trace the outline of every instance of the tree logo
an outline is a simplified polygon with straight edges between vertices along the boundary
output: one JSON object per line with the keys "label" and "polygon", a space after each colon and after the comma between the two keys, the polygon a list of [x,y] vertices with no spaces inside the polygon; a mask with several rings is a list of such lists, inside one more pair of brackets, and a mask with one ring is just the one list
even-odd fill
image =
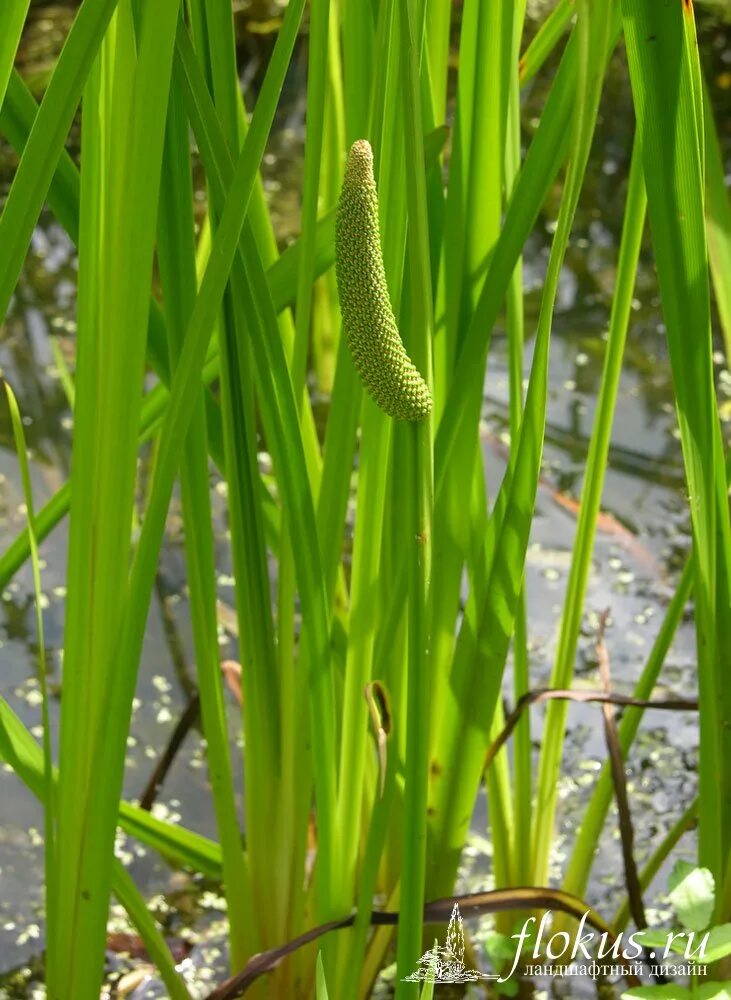
{"label": "tree logo", "polygon": [[461,984],[485,980],[495,980],[497,976],[484,974],[480,972],[466,967],[464,963],[465,943],[463,924],[458,905],[454,904],[447,932],[446,945],[442,947],[436,940],[433,947],[420,958],[416,971],[402,981]]}

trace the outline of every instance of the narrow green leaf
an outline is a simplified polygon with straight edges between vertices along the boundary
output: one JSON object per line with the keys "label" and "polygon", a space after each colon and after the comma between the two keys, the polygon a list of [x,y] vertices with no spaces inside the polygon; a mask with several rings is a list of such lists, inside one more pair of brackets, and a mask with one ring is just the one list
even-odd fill
{"label": "narrow green leaf", "polygon": [[[0,129],[11,144],[18,155],[22,157],[40,107],[15,68],[10,77],[4,102],[0,109]],[[77,168],[66,149],[62,149],[47,191],[47,202],[73,242],[78,243],[79,176]]]}
{"label": "narrow green leaf", "polygon": [[35,604],[40,686],[42,699],[43,759],[44,842],[46,885],[46,910],[51,917],[47,933],[51,936],[55,930],[54,915],[55,900],[53,895],[56,882],[56,809],[52,757],[52,741],[49,716],[48,691],[48,677],[43,624],[41,576],[32,486],[23,424],[17,401],[10,384],[0,378],[4,386],[20,470],[26,512],[28,541],[31,561]]}
{"label": "narrow green leaf", "polygon": [[[406,674],[406,738],[404,768],[405,777],[400,910],[397,943],[397,974],[401,977],[409,975],[420,953],[426,880],[427,814],[431,694],[431,646],[429,632],[432,568],[432,545],[434,506],[433,460],[434,423],[430,405],[426,419],[395,431],[404,441],[407,459],[405,501],[407,541],[402,548],[402,557],[408,567],[408,658]],[[428,393],[433,380],[432,344],[434,325],[426,183],[424,168],[421,57],[426,6],[424,0],[399,0],[401,76],[406,170],[406,200],[408,212],[407,248],[409,304],[409,326],[404,328],[405,340],[418,370],[423,373]],[[396,986],[396,998],[412,996],[416,990],[399,979]]]}
{"label": "narrow green leaf", "polygon": [[213,879],[219,880],[223,878],[222,855],[220,846],[215,842],[183,827],[160,820],[148,812],[135,805],[122,801],[119,806],[119,824],[122,829],[156,851],[164,858]]}
{"label": "narrow green leaf", "polygon": [[[51,940],[48,992],[81,1000],[98,995],[103,965],[113,843],[122,773],[110,767],[99,782],[100,745],[124,760],[130,714],[108,709],[117,671],[117,640],[127,589],[136,480],[138,436],[162,147],[179,0],[168,0],[145,9],[136,25],[131,5],[125,0],[111,25],[85,91],[83,167],[79,233],[78,355],[64,652],[64,690],[59,753],[57,931]],[[32,132],[23,157],[32,151]],[[42,104],[33,129],[43,120]]]}
{"label": "narrow green leaf", "polygon": [[[329,915],[332,874],[327,867],[334,864],[332,817],[335,799],[334,746],[334,712],[331,675],[329,669],[329,618],[311,493],[293,388],[281,341],[277,334],[273,307],[264,278],[262,263],[250,233],[244,227],[240,255],[235,264],[235,277],[247,299],[247,308],[252,318],[251,328],[253,353],[261,389],[260,398],[262,418],[292,526],[291,532],[308,652],[314,716],[312,726],[318,808],[321,866],[318,880],[323,920]],[[180,37],[178,53],[190,100],[188,110],[211,185],[217,196],[226,188],[231,169],[229,152],[204,88],[194,78],[200,73],[184,39]],[[253,122],[245,144],[251,140],[254,130]],[[231,198],[232,184],[228,189],[227,204]]]}
{"label": "narrow green leaf", "polygon": [[495,707],[522,582],[524,562],[539,476],[545,423],[550,332],[559,277],[582,184],[594,130],[607,53],[614,31],[614,17],[596,11],[587,0],[579,5],[577,48],[578,82],[573,91],[574,111],[572,138],[573,148],[544,290],[524,414],[520,432],[485,535],[481,574],[474,578],[456,650],[452,681],[445,693],[435,745],[434,756],[445,776],[432,784],[431,829],[437,846],[433,858],[434,878],[430,888],[440,895],[453,876],[464,839],[482,768],[482,762]]}
{"label": "narrow green leaf", "polygon": [[[174,1000],[190,1000],[190,996],[175,968],[171,955],[144,901],[130,876],[118,860],[114,859],[112,871],[112,890],[124,907],[146,946]],[[47,808],[48,796],[42,750],[4,699],[0,699],[0,758],[9,764],[18,776]],[[168,838],[171,843],[176,843],[175,837],[188,832],[154,820],[159,827],[167,827],[175,836]],[[208,875],[213,878],[220,878],[220,866],[210,865]],[[197,871],[204,871],[189,860],[184,862]],[[132,807],[127,807],[131,814],[143,812]],[[172,857],[173,852],[163,852],[165,856]],[[142,813],[147,819],[152,820],[148,813]],[[143,842],[150,844],[150,839],[142,838]],[[198,836],[190,834],[192,840]],[[166,842],[163,836],[159,841]]]}
{"label": "narrow green leaf", "polygon": [[[584,604],[592,561],[597,519],[599,514],[625,344],[628,330],[643,231],[645,227],[646,198],[640,145],[636,140],[632,158],[623,229],[605,359],[583,483],[579,513],[555,659],[550,682],[552,687],[566,688],[571,686],[584,612]],[[534,846],[536,857],[535,877],[540,881],[547,872],[557,797],[557,787],[567,715],[567,705],[557,703],[548,707],[541,753],[538,784],[538,811]]]}
{"label": "narrow green leaf", "polygon": [[112,881],[113,891],[118,900],[125,909],[145,945],[149,957],[154,963],[167,989],[171,1000],[193,1000],[180,974],[176,971],[175,962],[167,945],[144,900],[140,895],[130,875],[116,858],[113,866]]}
{"label": "narrow green leaf", "polygon": [[[580,896],[584,894],[589,878],[598,839],[614,796],[614,789],[610,766],[608,761],[603,768],[589,804],[583,817],[566,871],[563,886],[566,891]],[[633,696],[639,699],[650,699],[669,650],[681,621],[691,592],[694,575],[694,569],[689,559],[684,568],[641,675],[633,691]],[[618,733],[623,755],[627,756],[637,733],[643,716],[643,710],[630,708],[623,714]],[[623,922],[613,921],[614,926],[623,927]]]}
{"label": "narrow green leaf", "polygon": [[706,162],[706,217],[709,259],[714,292],[724,339],[727,360],[731,360],[731,203],[726,184],[724,166],[714,114],[707,88],[704,84],[704,123]]}
{"label": "narrow green leaf", "polygon": [[328,993],[321,952],[318,953],[316,968],[316,996],[317,1000],[328,1000]]}
{"label": "narrow green leaf", "polygon": [[[218,636],[215,552],[210,495],[206,416],[203,391],[199,392],[180,464],[186,558],[198,681],[210,783],[224,868],[232,971],[240,968],[259,943],[253,932],[251,889],[239,829],[222,684]],[[195,298],[196,282],[194,199],[190,159],[188,124],[181,96],[174,87],[170,96],[163,163],[158,232],[158,257],[168,333],[171,371],[175,369]]]}
{"label": "narrow green leaf", "polygon": [[731,534],[722,447],[713,379],[709,286],[704,212],[703,129],[700,104],[698,56],[691,3],[656,4],[653,0],[621,0],[631,83],[644,159],[650,221],[672,369],[679,426],[689,492],[696,572],[695,588],[701,718],[700,858],[722,885],[731,821],[731,700],[721,652],[729,642],[729,576],[731,572]]}
{"label": "narrow green leaf", "polygon": [[421,992],[420,996],[420,1000],[433,1000],[434,994],[434,980],[427,980],[424,985]]}
{"label": "narrow green leaf", "polygon": [[0,35],[0,107],[2,107],[25,20],[31,0],[6,0],[3,12],[3,26]]}
{"label": "narrow green leaf", "polygon": [[534,37],[520,60],[519,69],[521,84],[527,84],[539,71],[548,57],[554,50],[575,14],[575,5],[574,0],[559,0]]}
{"label": "narrow green leaf", "polygon": [[56,166],[80,99],[81,92],[118,0],[84,0],[79,9],[56,65],[15,175],[0,221],[0,315],[4,315],[21,270],[32,232],[53,177]]}
{"label": "narrow green leaf", "polygon": [[[161,820],[137,806],[123,801],[119,806],[119,825],[126,832],[158,852],[164,857],[213,879],[222,879],[221,851],[217,843],[184,828]],[[0,698],[0,757],[8,763],[17,775],[40,800],[44,797],[44,774],[43,751],[31,734],[4,699]]]}

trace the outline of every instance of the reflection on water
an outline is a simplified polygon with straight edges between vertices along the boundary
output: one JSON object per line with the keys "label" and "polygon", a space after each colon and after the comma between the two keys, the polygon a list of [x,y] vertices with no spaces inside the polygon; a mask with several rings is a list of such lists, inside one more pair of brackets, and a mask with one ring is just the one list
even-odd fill
{"label": "reflection on water", "polygon": [[[610,515],[598,537],[577,668],[577,685],[596,686],[594,636],[598,612],[610,605],[613,621],[607,637],[616,689],[629,692],[660,624],[679,560],[688,549],[688,525],[668,359],[651,257],[646,246],[638,274],[603,505]],[[615,270],[633,128],[628,82],[621,51],[615,54],[601,108],[598,135],[562,279],[554,324],[544,482],[539,495],[527,575],[533,682],[547,682],[576,524],[570,501],[579,491],[599,383]],[[73,361],[76,257],[73,247],[49,214],[43,213],[0,339],[0,364],[17,392],[32,456],[33,487],[40,507],[68,477],[72,422],[59,367]],[[190,619],[186,593],[179,511],[174,502],[144,649],[128,755],[125,794],[135,798],[145,785],[159,751],[187,702],[193,676]],[[0,972],[23,966],[42,950],[42,816],[33,798],[6,768],[0,769],[0,793],[4,806],[0,838]],[[697,732],[694,718],[675,715],[670,733],[666,717],[649,712],[628,763],[639,864],[688,803],[695,789]],[[291,68],[264,165],[264,179],[279,239],[285,243],[297,234],[302,168],[305,50],[302,44]],[[40,733],[40,701],[31,581],[25,567],[0,596],[0,691],[36,735]],[[119,851],[174,938],[217,928],[223,918],[221,900],[198,881],[170,870],[129,838],[119,838]],[[559,872],[606,750],[595,708],[574,706],[564,765],[554,871]],[[215,836],[199,732],[190,732],[163,788],[157,811],[208,835]],[[731,155],[731,44],[727,7],[705,5],[699,12],[700,40],[727,164]],[[61,525],[42,546],[46,641],[53,691],[52,722],[57,725],[64,603],[65,528]],[[31,85],[42,86],[75,9],[72,3],[34,3],[19,62]],[[507,424],[508,374],[505,336],[497,328],[486,384],[484,453],[492,492],[505,466],[501,439]],[[279,8],[275,3],[236,4],[243,86],[256,89],[270,51]],[[525,253],[526,331],[534,331],[560,192],[553,190]],[[9,425],[0,418],[0,545],[5,546],[23,526],[22,499]],[[590,900],[608,914],[618,902],[619,845],[610,823],[600,846]],[[669,692],[694,693],[694,636],[686,623],[673,647],[662,679]],[[490,846],[484,839],[486,819],[480,802],[461,877],[465,887],[490,885]],[[214,490],[220,597],[230,605],[233,599],[223,487]],[[529,141],[551,76],[551,63],[524,94],[525,141]],[[16,162],[14,154],[0,143],[0,193],[5,193]],[[717,366],[721,399],[731,399],[731,384],[718,340]],[[221,627],[221,657],[236,657],[235,637]],[[0,996],[30,996],[23,973],[17,986],[0,987]],[[667,873],[664,869],[647,901],[656,903]],[[230,703],[231,731],[236,733],[238,709]],[[687,836],[678,851],[693,854],[692,836]],[[232,754],[240,773],[241,753]],[[542,710],[533,710],[537,728]],[[533,0],[532,12],[546,4]]]}

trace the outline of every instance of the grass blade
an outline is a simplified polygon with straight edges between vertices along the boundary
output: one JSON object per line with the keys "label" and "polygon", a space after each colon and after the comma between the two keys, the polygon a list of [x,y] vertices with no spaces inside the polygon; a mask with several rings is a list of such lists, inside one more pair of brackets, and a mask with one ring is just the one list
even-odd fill
{"label": "grass blade", "polygon": [[[232,970],[241,966],[257,946],[251,914],[251,888],[241,843],[221,679],[216,602],[214,542],[209,488],[207,434],[203,391],[197,400],[181,464],[181,483],[187,566],[200,698],[212,795],[222,853],[227,902]],[[163,165],[164,183],[161,187],[158,256],[169,337],[171,368],[174,372],[194,302],[196,283],[193,189],[190,162],[188,125],[181,97],[174,87],[170,98]]]}
{"label": "grass blade", "polygon": [[[397,943],[397,998],[412,996],[416,989],[401,980],[410,973],[421,952],[422,918],[425,888],[429,751],[430,684],[431,666],[429,627],[431,594],[433,499],[433,416],[416,423],[397,427],[395,432],[405,438],[408,489],[405,501],[408,545],[401,550],[409,572],[408,625],[408,660],[406,678],[406,743],[404,767],[405,782],[401,886],[402,902]],[[409,288],[411,292],[408,326],[403,326],[408,351],[429,387],[433,384],[432,338],[434,326],[426,181],[424,163],[421,94],[422,47],[426,4],[418,0],[400,0],[401,62],[407,181]]]}
{"label": "grass blade", "polygon": [[538,31],[521,58],[519,64],[520,83],[525,84],[535,77],[548,57],[556,46],[575,14],[575,7],[574,0],[559,0]]}
{"label": "grass blade", "polygon": [[322,953],[318,953],[316,969],[316,1000],[328,1000],[328,992],[322,958]]}
{"label": "grass blade", "polygon": [[[640,147],[636,140],[632,159],[623,230],[604,366],[584,478],[579,515],[554,664],[550,682],[550,687],[567,688],[571,686],[583,616],[584,603],[592,560],[597,518],[599,513],[624,350],[631,312],[631,306],[645,220],[646,200]],[[567,712],[566,703],[556,703],[548,708],[545,725],[536,802],[536,825],[533,849],[535,869],[533,876],[540,883],[546,878],[557,797],[557,787]]]}
{"label": "grass blade", "polygon": [[679,425],[691,505],[696,573],[695,585],[701,710],[700,819],[700,859],[722,885],[731,826],[731,701],[719,652],[729,644],[729,574],[731,570],[731,534],[720,431],[717,417],[713,379],[709,287],[704,216],[703,125],[700,111],[699,70],[691,2],[660,6],[648,0],[622,0],[622,10],[632,88],[644,158],[650,221],[675,389]]}
{"label": "grass blade", "polygon": [[113,867],[112,884],[114,894],[127,913],[139,933],[149,957],[154,964],[168,992],[170,1000],[193,1000],[181,976],[176,970],[175,962],[164,939],[148,909],[146,902],[139,893],[131,877],[119,860],[115,859]]}
{"label": "grass blade", "polygon": [[[291,534],[307,643],[314,716],[312,725],[315,778],[319,815],[318,830],[322,867],[318,867],[318,887],[323,913],[330,908],[333,878],[327,867],[334,864],[332,812],[335,800],[334,747],[334,712],[329,669],[329,619],[311,494],[294,393],[281,341],[272,325],[274,313],[263,276],[261,262],[250,235],[244,231],[236,278],[249,297],[247,310],[252,319],[251,329],[253,354],[261,385],[260,402],[265,430],[292,525]],[[179,52],[189,91],[189,111],[212,189],[224,190],[230,170],[230,159],[212,108],[207,107],[203,90],[195,81],[196,66],[182,47]],[[253,134],[253,125],[246,142]]]}
{"label": "grass blade", "polygon": [[709,259],[714,292],[725,345],[727,360],[731,358],[731,203],[726,185],[724,166],[712,107],[707,87],[704,82],[704,112],[703,116],[706,157],[706,219]]}
{"label": "grass blade", "polygon": [[43,765],[42,795],[44,806],[44,838],[46,893],[47,935],[50,939],[55,932],[54,916],[55,912],[56,858],[56,799],[53,776],[52,747],[48,700],[48,685],[42,607],[42,594],[39,556],[32,486],[23,423],[16,398],[9,383],[1,377],[11,418],[12,429],[19,465],[27,519],[27,534],[30,553],[35,603],[40,688],[42,697]]}
{"label": "grass blade", "polygon": [[[111,880],[112,890],[126,910],[146,946],[147,951],[154,960],[173,1000],[190,1000],[190,996],[175,968],[169,951],[143,899],[130,876],[116,858],[113,864]],[[42,751],[35,740],[4,700],[0,698],[0,757],[11,766],[16,774],[39,799],[48,811],[48,790],[46,778],[48,772],[44,763]],[[155,821],[159,826],[168,828],[177,835],[183,831],[170,825]],[[211,867],[209,874],[214,878],[220,876],[220,867]],[[128,831],[139,837],[139,829],[134,828]],[[55,774],[51,771],[51,781],[55,780]],[[143,842],[150,843],[149,839],[142,837]],[[127,807],[133,813],[135,807]]]}
{"label": "grass blade", "polygon": [[39,215],[81,96],[81,92],[118,0],[84,0],[79,9],[56,65],[14,178],[0,221],[0,315],[4,315],[20,273],[33,228]]}
{"label": "grass blade", "polygon": [[[137,443],[158,185],[178,0],[166,0],[135,22],[126,1],[114,20],[86,92],[85,115],[88,126],[80,224],[79,349],[66,616],[64,690],[61,721],[58,839],[57,933],[52,940],[53,954],[49,967],[49,991],[78,1000],[98,995],[103,959],[113,834],[120,786],[110,771],[98,782],[99,743],[125,747],[128,718],[108,715],[108,698],[114,675],[118,630],[126,593],[137,456]],[[42,119],[42,104],[34,128]],[[126,134],[122,124],[133,123]],[[32,133],[25,154],[31,150]]]}
{"label": "grass blade", "polygon": [[438,778],[432,785],[432,832],[437,846],[432,861],[435,870],[432,890],[441,895],[454,875],[482,769],[482,763],[513,626],[540,469],[546,409],[548,351],[553,310],[561,268],[581,188],[594,129],[607,52],[613,28],[613,18],[597,13],[586,0],[579,7],[577,50],[580,83],[574,93],[575,105],[571,157],[547,274],[521,431],[493,511],[484,544],[484,574],[472,581],[472,588],[455,654],[454,681],[449,688],[433,755],[446,779]]}
{"label": "grass blade", "polygon": [[0,36],[0,108],[3,104],[8,84],[13,69],[13,65],[24,24],[31,0],[7,0],[3,14],[3,30]]}

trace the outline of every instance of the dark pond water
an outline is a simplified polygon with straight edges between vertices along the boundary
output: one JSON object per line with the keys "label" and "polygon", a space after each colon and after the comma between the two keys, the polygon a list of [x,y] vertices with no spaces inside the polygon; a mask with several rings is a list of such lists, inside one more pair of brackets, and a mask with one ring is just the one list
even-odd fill
{"label": "dark pond water", "polygon": [[[688,522],[667,352],[651,258],[646,246],[639,271],[603,503],[617,525],[598,535],[575,683],[593,687],[597,685],[594,633],[600,611],[611,607],[611,626],[607,635],[615,689],[629,694],[656,634],[688,543]],[[633,128],[630,93],[621,51],[613,59],[586,185],[563,275],[554,325],[545,465],[528,563],[527,584],[533,685],[548,682],[575,529],[575,515],[556,499],[556,489],[570,497],[578,496],[599,381],[615,270]],[[44,214],[35,232],[25,268],[0,338],[0,365],[15,388],[25,420],[37,506],[49,499],[69,473],[72,420],[59,376],[57,351],[70,358],[73,352],[76,262],[73,247],[50,215]],[[138,797],[194,686],[194,669],[179,512],[173,504],[151,610],[128,749],[125,796]],[[7,768],[0,766],[0,997],[43,996],[34,974],[43,945],[41,813],[34,799]],[[642,863],[690,801],[696,789],[697,731],[694,717],[648,712],[628,763],[638,862]],[[170,869],[140,845],[120,835],[118,851],[172,935],[219,939],[226,919],[218,892]],[[32,585],[24,568],[0,596],[0,692],[36,735],[41,724]],[[292,68],[265,163],[265,180],[278,233],[284,243],[297,234],[301,173],[306,49],[303,41]],[[553,866],[557,877],[606,751],[599,716],[594,707],[571,707]],[[187,736],[154,808],[158,814],[215,837],[199,731]],[[699,9],[700,37],[727,165],[731,173],[731,33],[727,8],[709,4]],[[50,717],[57,724],[63,630],[66,529],[62,524],[43,545],[44,624],[54,697]],[[498,329],[485,387],[485,458],[492,489],[505,468],[499,441],[507,420],[507,360],[504,335]],[[36,4],[21,61],[30,81],[41,82],[73,12],[69,4]],[[527,331],[534,330],[560,191],[555,190],[525,251]],[[0,417],[0,546],[4,547],[23,527],[22,499],[10,428]],[[608,916],[622,898],[621,856],[615,824],[609,821],[599,846],[589,900]],[[265,23],[277,8],[241,6],[239,17],[243,82],[259,78],[272,38],[245,29]],[[691,625],[683,624],[662,675],[662,689],[691,697],[695,690],[694,643]],[[490,887],[490,855],[484,803],[479,803],[460,881],[470,889]],[[213,491],[217,527],[220,598],[233,604],[223,486],[217,482]],[[531,135],[551,71],[550,64],[524,95],[525,138]],[[731,383],[718,338],[717,375],[724,412],[731,421]],[[649,921],[662,919],[666,866],[647,895]],[[572,981],[569,993],[558,980],[545,988],[557,996],[596,996],[594,988]],[[0,143],[0,195],[5,193],[16,160]],[[236,657],[236,641],[223,616],[220,639],[222,657]],[[195,980],[204,996],[211,955],[206,955]],[[693,857],[695,844],[689,833],[675,854]],[[237,732],[238,708],[229,704],[231,732]],[[114,925],[125,930],[124,916],[115,908]],[[543,710],[533,709],[534,725],[538,728]],[[240,772],[241,752],[233,757]]]}

